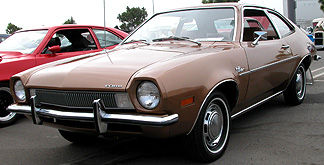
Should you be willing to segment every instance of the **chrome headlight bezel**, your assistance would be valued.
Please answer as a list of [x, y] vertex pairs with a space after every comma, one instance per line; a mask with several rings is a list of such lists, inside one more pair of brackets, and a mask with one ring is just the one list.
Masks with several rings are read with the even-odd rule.
[[160, 97], [160, 93], [159, 89], [153, 82], [149, 81], [143, 81], [138, 85], [136, 93], [137, 99], [139, 103], [142, 107], [146, 109], [151, 110], [155, 108], [159, 105], [161, 96]]
[[24, 102], [26, 101], [26, 95], [25, 88], [21, 80], [20, 81], [19, 79], [15, 81], [13, 87], [13, 89], [15, 96], [19, 101]]

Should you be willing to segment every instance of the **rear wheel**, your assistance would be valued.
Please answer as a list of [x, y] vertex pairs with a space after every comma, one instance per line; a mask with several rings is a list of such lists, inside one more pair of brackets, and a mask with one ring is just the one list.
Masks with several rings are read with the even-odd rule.
[[7, 111], [6, 109], [10, 104], [14, 103], [13, 98], [8, 87], [0, 87], [0, 126], [6, 126], [11, 125], [15, 123], [19, 117], [18, 114]]
[[186, 150], [191, 157], [204, 162], [211, 162], [216, 160], [222, 156], [226, 149], [228, 143], [231, 120], [229, 112], [230, 111], [226, 97], [222, 93], [218, 92], [213, 92], [208, 98], [204, 104], [201, 110], [200, 114], [196, 123], [191, 133], [184, 139], [184, 143]]
[[94, 141], [94, 140], [98, 138], [98, 135], [92, 134], [86, 134], [74, 132], [65, 131], [63, 130], [59, 130], [59, 132], [62, 136], [65, 139], [71, 142], [76, 143], [90, 143]]
[[302, 103], [305, 97], [306, 91], [306, 72], [303, 64], [301, 64], [298, 68], [298, 69], [290, 83], [287, 88], [284, 92], [284, 98], [287, 103], [291, 105], [298, 105]]

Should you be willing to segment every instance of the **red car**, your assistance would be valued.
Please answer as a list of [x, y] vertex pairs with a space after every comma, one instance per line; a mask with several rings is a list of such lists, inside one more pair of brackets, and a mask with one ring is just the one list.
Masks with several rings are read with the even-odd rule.
[[10, 93], [9, 84], [9, 80], [11, 76], [32, 67], [53, 61], [84, 54], [100, 52], [105, 48], [112, 49], [122, 41], [128, 34], [117, 29], [111, 28], [106, 28], [98, 26], [72, 25], [62, 25], [53, 27], [28, 30], [22, 30], [11, 36], [0, 44], [0, 122], [0, 126], [3, 126], [13, 124], [16, 120], [18, 116], [14, 113], [10, 113], [6, 110], [7, 106], [13, 103], [13, 99]]

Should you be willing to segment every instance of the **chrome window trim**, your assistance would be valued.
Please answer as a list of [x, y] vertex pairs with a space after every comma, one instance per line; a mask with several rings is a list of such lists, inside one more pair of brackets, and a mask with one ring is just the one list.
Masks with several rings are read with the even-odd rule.
[[[270, 20], [274, 25], [274, 27], [277, 32], [280, 36], [278, 37], [283, 38], [292, 34], [295, 32], [295, 28], [290, 20], [285, 17], [281, 14], [273, 10], [268, 9], [268, 10], [265, 11], [265, 12]], [[281, 34], [276, 23], [269, 14], [272, 14], [276, 16], [287, 25], [290, 29], [290, 33], [288, 33], [284, 35]]]
[[231, 42], [234, 42], [236, 37], [238, 25], [240, 25], [237, 22], [238, 16], [237, 16], [239, 11], [239, 7], [232, 6], [228, 6], [224, 5], [225, 6], [210, 6], [202, 7], [204, 6], [197, 8], [191, 8], [179, 9], [167, 11], [156, 13], [150, 17], [150, 18], [143, 22], [136, 28], [131, 32], [130, 32], [128, 36], [124, 38], [124, 40], [118, 45], [123, 45], [128, 38], [130, 38], [136, 31], [153, 18], [158, 15], [166, 13], [176, 12], [192, 10], [212, 9], [225, 8], [232, 8], [234, 11], [234, 19], [236, 20], [235, 23], [234, 30], [234, 34]]
[[240, 42], [243, 42], [244, 25], [244, 11], [248, 9], [259, 10], [263, 11], [268, 19], [269, 19], [271, 25], [273, 26], [274, 30], [278, 35], [279, 39], [283, 38], [281, 36], [281, 35], [278, 30], [276, 25], [275, 25], [273, 20], [269, 17], [268, 10], [271, 10], [267, 8], [263, 8], [254, 6], [243, 6], [242, 10], [241, 11], [242, 18], [241, 21], [241, 35]]

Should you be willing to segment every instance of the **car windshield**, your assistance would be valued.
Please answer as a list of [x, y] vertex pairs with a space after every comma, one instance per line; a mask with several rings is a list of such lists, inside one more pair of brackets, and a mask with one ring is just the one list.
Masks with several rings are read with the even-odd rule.
[[178, 39], [180, 38], [193, 40], [198, 41], [233, 41], [233, 36], [235, 23], [234, 8], [214, 8], [212, 9], [203, 9], [187, 10], [171, 12], [163, 13], [157, 15], [152, 18], [138, 29], [127, 39], [123, 42], [124, 44], [128, 43], [141, 42], [145, 41], [147, 43], [154, 42], [158, 42], [177, 38]]
[[0, 51], [11, 51], [20, 52], [25, 54], [29, 54], [34, 52], [34, 51], [38, 46], [44, 38], [48, 30], [39, 30], [37, 31], [25, 31], [16, 33], [4, 41], [0, 44]]

